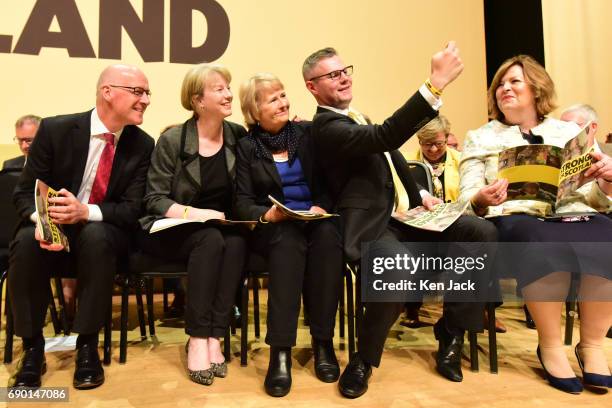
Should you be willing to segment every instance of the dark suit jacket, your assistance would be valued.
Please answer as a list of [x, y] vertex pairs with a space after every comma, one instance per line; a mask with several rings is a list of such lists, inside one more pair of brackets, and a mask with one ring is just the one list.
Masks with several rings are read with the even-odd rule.
[[23, 168], [25, 164], [25, 155], [23, 155], [4, 161], [2, 169], [5, 170], [17, 170], [21, 171]]
[[319, 107], [313, 121], [312, 135], [315, 142], [316, 152], [326, 175], [330, 193], [336, 212], [340, 213], [344, 239], [345, 254], [351, 262], [360, 259], [361, 244], [378, 239], [385, 230], [389, 221], [394, 201], [394, 190], [392, 176], [384, 152], [390, 151], [394, 165], [408, 192], [411, 203], [420, 202], [418, 191], [400, 153], [395, 151], [417, 131], [438, 114], [417, 91], [409, 100], [381, 125], [359, 125], [347, 116]]
[[[170, 207], [175, 203], [190, 205], [197, 199], [202, 188], [202, 183], [206, 181], [201, 179], [199, 152], [199, 143], [195, 118], [187, 120], [184, 125], [171, 128], [164, 133], [159, 138], [152, 157], [147, 179], [147, 186], [145, 201], [147, 215], [139, 220], [143, 230], [148, 230], [156, 219], [163, 218]], [[237, 141], [246, 135], [246, 130], [241, 125], [227, 121], [223, 121], [223, 145], [228, 172], [233, 182], [233, 195], [235, 189], [236, 145]], [[230, 208], [226, 215], [229, 219], [233, 212]]]
[[[282, 182], [275, 163], [267, 159], [255, 157], [255, 143], [248, 138], [239, 141], [238, 148], [237, 192], [236, 213], [239, 218], [245, 220], [257, 220], [272, 206], [272, 202], [268, 199], [268, 194], [284, 203], [284, 196], [282, 188]], [[320, 172], [319, 167], [315, 160], [314, 147], [310, 134], [311, 122], [294, 122], [297, 135], [300, 139], [297, 154], [301, 164], [304, 175], [310, 191], [313, 204], [319, 206], [327, 211], [331, 211], [331, 202], [322, 183], [323, 179]]]
[[[34, 196], [35, 179], [40, 179], [56, 190], [65, 188], [76, 196], [81, 184], [87, 159], [90, 139], [91, 111], [82, 113], [58, 116], [43, 119], [38, 130], [37, 135], [31, 147], [28, 159], [13, 196], [15, 205], [24, 222], [29, 223], [29, 217], [35, 211]], [[140, 214], [142, 199], [144, 194], [146, 175], [155, 141], [137, 126], [125, 126], [117, 145], [108, 189], [104, 201], [99, 204], [104, 221], [123, 228], [134, 226]]]

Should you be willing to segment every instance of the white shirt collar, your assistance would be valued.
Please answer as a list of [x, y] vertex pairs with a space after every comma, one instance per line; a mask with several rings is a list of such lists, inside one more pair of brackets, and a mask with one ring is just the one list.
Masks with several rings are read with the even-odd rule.
[[117, 143], [122, 133], [124, 128], [122, 128], [116, 132], [110, 132], [101, 120], [97, 112], [97, 108], [94, 108], [91, 114], [91, 119], [90, 136], [97, 136], [101, 135], [105, 133], [113, 133], [115, 136], [115, 143]]
[[342, 109], [335, 108], [330, 106], [320, 105], [319, 106], [321, 107], [346, 116], [348, 115], [350, 108]]

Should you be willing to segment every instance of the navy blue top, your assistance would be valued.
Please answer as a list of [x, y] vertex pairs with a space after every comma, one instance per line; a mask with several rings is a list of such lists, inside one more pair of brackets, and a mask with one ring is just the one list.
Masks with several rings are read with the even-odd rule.
[[292, 165], [290, 166], [288, 161], [279, 162], [275, 160], [275, 164], [281, 180], [284, 197], [284, 205], [293, 210], [309, 210], [312, 205], [311, 193], [305, 179], [301, 163], [298, 157], [296, 157]]

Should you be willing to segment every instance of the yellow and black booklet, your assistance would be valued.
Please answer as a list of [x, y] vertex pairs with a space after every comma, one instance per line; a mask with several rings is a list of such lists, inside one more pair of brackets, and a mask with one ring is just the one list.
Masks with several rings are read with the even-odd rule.
[[498, 164], [498, 177], [508, 179], [507, 200], [533, 200], [542, 201], [550, 204], [553, 210], [568, 200], [577, 189], [592, 179], [584, 177], [584, 172], [592, 165], [592, 157], [588, 154], [595, 149], [589, 144], [586, 131], [588, 125], [577, 135], [568, 141], [563, 148], [557, 146], [538, 144], [523, 145], [506, 149], [500, 152]]
[[37, 226], [38, 232], [42, 240], [49, 244], [56, 245], [61, 245], [65, 251], [70, 252], [68, 239], [63, 231], [61, 226], [53, 222], [49, 216], [48, 212], [49, 202], [48, 203], [49, 198], [58, 196], [58, 193], [41, 180], [37, 179], [35, 185], [35, 203], [37, 219]]

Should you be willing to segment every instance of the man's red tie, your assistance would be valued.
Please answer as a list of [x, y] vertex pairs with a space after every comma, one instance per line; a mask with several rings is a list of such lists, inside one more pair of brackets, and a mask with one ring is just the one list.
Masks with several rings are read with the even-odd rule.
[[106, 143], [103, 151], [100, 157], [94, 181], [89, 199], [89, 204], [99, 204], [104, 200], [108, 186], [114, 158], [115, 148], [114, 141], [115, 143], [114, 135], [111, 133], [106, 133], [102, 135]]

